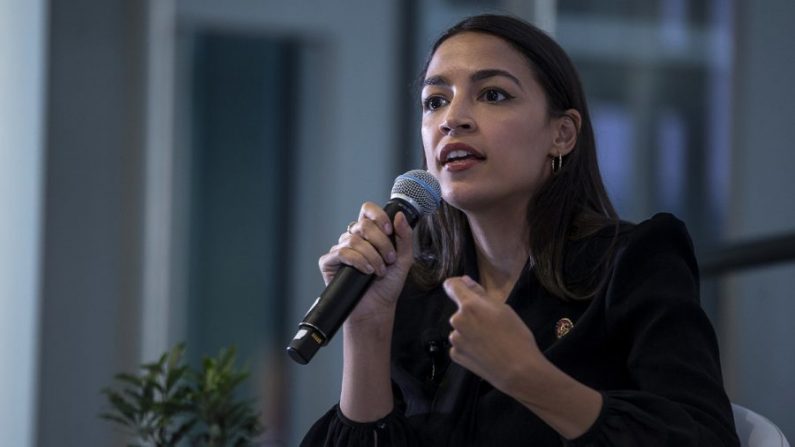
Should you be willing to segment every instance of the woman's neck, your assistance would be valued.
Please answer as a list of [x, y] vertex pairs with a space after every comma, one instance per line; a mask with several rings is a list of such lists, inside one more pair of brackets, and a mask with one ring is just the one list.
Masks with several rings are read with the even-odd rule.
[[490, 296], [506, 299], [527, 261], [529, 254], [526, 206], [513, 207], [493, 208], [487, 211], [467, 213], [469, 222], [476, 248], [478, 268], [480, 275], [480, 282]]

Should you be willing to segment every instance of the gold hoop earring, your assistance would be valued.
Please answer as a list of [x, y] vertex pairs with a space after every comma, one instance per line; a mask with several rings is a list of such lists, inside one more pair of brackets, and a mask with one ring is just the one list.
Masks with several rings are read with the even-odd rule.
[[552, 159], [552, 173], [556, 175], [557, 174], [559, 173], [562, 167], [562, 159], [563, 155], [561, 154], [556, 155], [558, 156], [553, 156]]

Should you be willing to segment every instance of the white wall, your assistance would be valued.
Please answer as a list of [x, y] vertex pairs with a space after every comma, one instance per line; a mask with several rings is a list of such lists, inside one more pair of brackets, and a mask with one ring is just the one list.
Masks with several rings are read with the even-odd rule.
[[0, 325], [0, 446], [33, 447], [36, 400], [37, 354], [39, 298], [42, 170], [43, 162], [43, 99], [44, 95], [46, 2], [42, 0], [1, 0], [0, 5], [0, 217]]
[[133, 370], [139, 364], [141, 337], [140, 331], [143, 174], [145, 137], [144, 133], [145, 3], [122, 0], [73, 0], [49, 3], [47, 30], [48, 35], [45, 144], [46, 174], [43, 190], [43, 229], [41, 269], [41, 308], [39, 314], [39, 370], [35, 445], [43, 447], [73, 445], [122, 445], [121, 431], [97, 416], [110, 407], [100, 390], [112, 384], [114, 373]]

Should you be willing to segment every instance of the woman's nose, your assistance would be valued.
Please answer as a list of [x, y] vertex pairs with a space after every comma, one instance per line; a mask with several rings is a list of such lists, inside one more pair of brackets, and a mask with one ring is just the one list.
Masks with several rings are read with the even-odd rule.
[[472, 116], [470, 110], [463, 104], [454, 102], [448, 105], [445, 118], [440, 125], [439, 128], [443, 134], [448, 135], [458, 132], [471, 132], [476, 128], [475, 121]]

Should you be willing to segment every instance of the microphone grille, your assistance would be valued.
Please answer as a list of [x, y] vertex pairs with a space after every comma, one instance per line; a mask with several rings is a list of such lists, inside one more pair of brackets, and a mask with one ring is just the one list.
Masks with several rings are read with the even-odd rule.
[[424, 170], [417, 169], [409, 171], [397, 177], [393, 186], [391, 193], [391, 198], [400, 197], [407, 197], [420, 208], [417, 210], [423, 214], [430, 214], [436, 211], [440, 204], [441, 198], [441, 191], [438, 181], [431, 174]]

